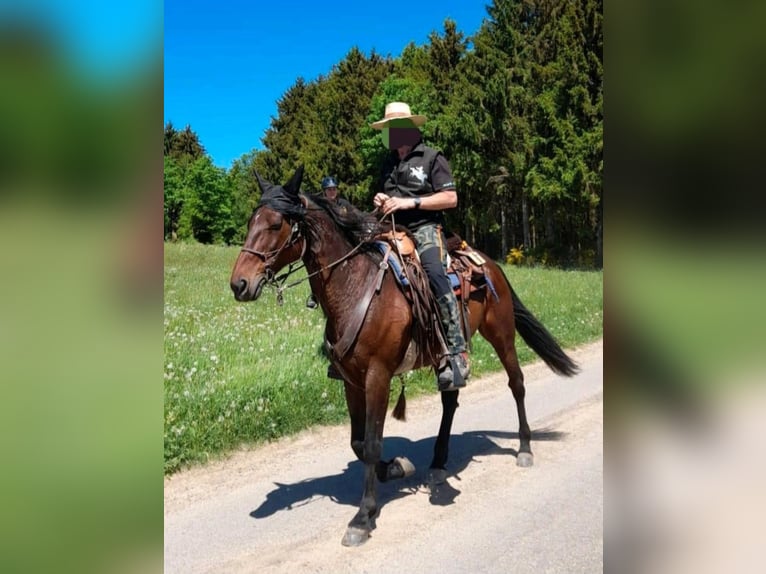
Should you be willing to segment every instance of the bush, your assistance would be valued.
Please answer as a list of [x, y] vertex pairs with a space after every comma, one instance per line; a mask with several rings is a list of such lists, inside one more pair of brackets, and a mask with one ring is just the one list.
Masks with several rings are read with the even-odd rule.
[[513, 265], [520, 265], [524, 262], [525, 256], [523, 250], [523, 244], [517, 247], [513, 247], [505, 257], [505, 263]]

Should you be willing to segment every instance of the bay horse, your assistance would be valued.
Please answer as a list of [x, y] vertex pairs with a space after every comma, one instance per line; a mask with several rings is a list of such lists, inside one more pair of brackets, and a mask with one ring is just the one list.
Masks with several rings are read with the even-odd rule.
[[[433, 365], [423, 349], [413, 351], [413, 311], [392, 274], [383, 272], [382, 255], [364, 242], [378, 223], [371, 214], [338, 209], [326, 198], [299, 193], [303, 171], [302, 165], [285, 185], [274, 185], [255, 174], [262, 192], [261, 201], [249, 220], [246, 239], [232, 271], [230, 285], [237, 301], [254, 301], [259, 297], [265, 284], [274, 281], [275, 273], [301, 258], [308, 273], [311, 288], [326, 316], [325, 341], [331, 347], [339, 341], [354, 322], [358, 312], [362, 312], [362, 322], [348, 352], [339, 360], [334, 356], [331, 360], [344, 379], [345, 394], [351, 425], [351, 449], [365, 466], [363, 494], [359, 509], [348, 525], [342, 544], [349, 546], [361, 545], [368, 539], [378, 512], [376, 480], [383, 482], [410, 475], [415, 470], [406, 458], [381, 461], [383, 433], [392, 377], [404, 371]], [[490, 294], [486, 288], [470, 295], [468, 316], [472, 335], [477, 330], [493, 346], [508, 375], [508, 382], [517, 406], [520, 444], [517, 457], [517, 466], [532, 466], [531, 435], [524, 404], [525, 390], [515, 347], [515, 330], [555, 373], [572, 377], [578, 369], [547, 330], [523, 305], [498, 265], [486, 256], [485, 271], [495, 288], [496, 294]], [[445, 481], [451, 427], [458, 402], [459, 390], [441, 393], [442, 417], [429, 473], [433, 485]], [[380, 290], [372, 291], [373, 283], [377, 283]]]

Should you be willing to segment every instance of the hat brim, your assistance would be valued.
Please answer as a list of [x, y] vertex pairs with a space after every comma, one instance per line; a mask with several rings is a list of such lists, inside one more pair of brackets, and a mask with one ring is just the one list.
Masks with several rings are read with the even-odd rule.
[[425, 124], [427, 120], [426, 116], [422, 115], [411, 115], [409, 116], [405, 116], [393, 117], [377, 121], [369, 125], [374, 129], [383, 129], [388, 126], [391, 122], [395, 120], [408, 119], [412, 121], [417, 128]]

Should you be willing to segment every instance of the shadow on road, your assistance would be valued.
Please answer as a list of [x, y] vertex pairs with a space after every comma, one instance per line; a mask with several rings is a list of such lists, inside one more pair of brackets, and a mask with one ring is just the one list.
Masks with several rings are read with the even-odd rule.
[[[274, 483], [276, 488], [267, 494], [266, 500], [250, 513], [253, 518], [260, 519], [268, 517], [281, 510], [292, 510], [323, 498], [329, 498], [336, 503], [356, 507], [360, 502], [363, 486], [364, 465], [354, 458], [339, 474], [306, 479], [295, 483]], [[384, 438], [383, 458], [387, 460], [396, 456], [407, 456], [419, 471], [411, 478], [379, 484], [378, 493], [379, 509], [391, 501], [416, 493], [423, 485], [433, 453], [435, 436], [414, 442], [406, 438], [396, 436]], [[453, 435], [450, 442], [450, 454], [447, 472], [449, 477], [460, 480], [460, 475], [477, 456], [498, 455], [509, 455], [516, 457], [518, 453], [516, 449], [499, 445], [492, 439], [518, 440], [518, 433], [499, 431], [473, 431]], [[460, 492], [446, 481], [431, 493], [430, 500], [433, 505], [451, 505]], [[532, 431], [532, 449], [535, 442], [562, 440], [566, 434], [548, 429]]]

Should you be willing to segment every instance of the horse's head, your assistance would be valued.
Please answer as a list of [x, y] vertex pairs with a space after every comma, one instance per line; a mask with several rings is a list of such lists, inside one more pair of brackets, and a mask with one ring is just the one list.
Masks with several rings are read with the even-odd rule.
[[303, 174], [302, 165], [284, 186], [274, 185], [264, 180], [256, 173], [256, 177], [262, 192], [261, 200], [249, 221], [246, 240], [232, 271], [230, 285], [235, 297], [239, 301], [250, 301], [258, 298], [265, 283], [271, 280], [278, 271], [301, 257], [304, 240], [300, 233], [300, 224], [305, 213], [305, 207], [299, 194], [299, 190]]

